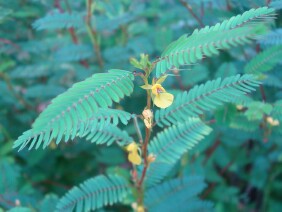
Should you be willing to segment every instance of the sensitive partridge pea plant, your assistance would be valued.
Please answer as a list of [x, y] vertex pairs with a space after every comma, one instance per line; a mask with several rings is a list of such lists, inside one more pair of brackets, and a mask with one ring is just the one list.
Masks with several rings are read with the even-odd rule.
[[[184, 173], [180, 165], [190, 153], [204, 139], [209, 137], [212, 131], [212, 126], [208, 117], [214, 110], [227, 103], [242, 106], [237, 110], [243, 110], [250, 99], [247, 95], [256, 90], [263, 78], [259, 73], [271, 69], [270, 64], [263, 67], [256, 62], [270, 54], [281, 55], [281, 48], [273, 47], [260, 54], [246, 66], [245, 73], [226, 77], [223, 75], [199, 85], [179, 90], [171, 90], [170, 81], [178, 78], [181, 71], [190, 72], [184, 68], [198, 65], [206, 58], [212, 57], [230, 49], [250, 44], [266, 36], [274, 19], [274, 9], [266, 7], [252, 9], [211, 26], [205, 26], [195, 30], [190, 34], [185, 34], [169, 45], [157, 59], [149, 60], [153, 57], [142, 53], [139, 58], [131, 58], [130, 63], [133, 71], [117, 69], [111, 69], [104, 73], [96, 73], [83, 81], [74, 84], [70, 89], [54, 98], [44, 111], [39, 115], [32, 125], [31, 129], [24, 132], [14, 143], [14, 147], [20, 151], [24, 149], [30, 150], [43, 148], [64, 142], [69, 142], [78, 138], [85, 139], [96, 145], [110, 146], [115, 145], [124, 151], [128, 159], [126, 168], [130, 171], [130, 177], [120, 173], [104, 174], [93, 177], [72, 188], [56, 202], [56, 211], [89, 211], [99, 209], [105, 206], [119, 203], [130, 206], [134, 211], [211, 211], [215, 205], [210, 201], [204, 200], [204, 196], [199, 195], [205, 188], [203, 176]], [[127, 112], [126, 107], [121, 111], [119, 104], [122, 99], [130, 97], [135, 98], [134, 92], [144, 93], [145, 98], [134, 103], [142, 106], [143, 111]], [[87, 31], [96, 49], [99, 58], [98, 39], [97, 34], [91, 30], [91, 19], [86, 19]], [[46, 17], [35, 22], [34, 27], [43, 30]], [[279, 121], [269, 117], [264, 120], [274, 126], [279, 125]], [[134, 126], [135, 135], [126, 131], [128, 126]], [[251, 111], [248, 117], [256, 119]], [[252, 103], [255, 109], [258, 104]], [[100, 64], [103, 68], [103, 63], [99, 59]], [[79, 61], [85, 65], [84, 60]], [[84, 145], [83, 142], [76, 145]]]

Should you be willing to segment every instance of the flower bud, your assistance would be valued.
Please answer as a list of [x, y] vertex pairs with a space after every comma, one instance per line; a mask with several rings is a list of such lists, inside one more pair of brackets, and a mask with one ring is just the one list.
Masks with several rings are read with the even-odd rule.
[[271, 118], [273, 117], [268, 116], [266, 119], [268, 123], [272, 126], [278, 126], [280, 124], [278, 120]]
[[152, 154], [150, 154], [147, 158], [148, 163], [151, 163], [155, 161], [156, 160], [156, 156]]
[[137, 208], [137, 212], [145, 212], [145, 210], [143, 206], [138, 206]]
[[142, 114], [145, 120], [146, 119], [150, 119], [148, 118], [152, 119], [153, 118], [153, 114], [151, 110], [150, 109], [147, 109], [143, 110]]

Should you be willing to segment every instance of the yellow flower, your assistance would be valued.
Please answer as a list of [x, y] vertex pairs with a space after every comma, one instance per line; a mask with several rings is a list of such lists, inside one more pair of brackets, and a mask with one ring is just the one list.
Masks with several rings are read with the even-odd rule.
[[161, 84], [154, 84], [151, 89], [152, 91], [152, 95], [153, 103], [158, 107], [162, 108], [166, 108], [170, 106], [173, 102], [174, 96], [171, 94], [166, 92], [166, 91], [162, 86]]
[[130, 143], [126, 148], [126, 149], [129, 153], [128, 155], [128, 159], [132, 164], [136, 165], [140, 165], [142, 160], [141, 159], [141, 158], [138, 153], [138, 145], [134, 142]]
[[141, 88], [149, 90], [151, 90], [151, 96], [154, 104], [158, 107], [162, 108], [166, 108], [170, 106], [173, 103], [174, 97], [173, 95], [167, 92], [166, 91], [162, 86], [161, 83], [164, 82], [167, 76], [168, 75], [165, 75], [157, 80], [156, 83], [153, 79], [153, 85], [148, 84], [142, 85]]

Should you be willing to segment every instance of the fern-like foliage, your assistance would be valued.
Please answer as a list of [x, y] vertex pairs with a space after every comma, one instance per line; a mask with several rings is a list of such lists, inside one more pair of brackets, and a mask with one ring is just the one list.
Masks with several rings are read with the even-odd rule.
[[260, 40], [258, 40], [258, 44], [259, 42], [263, 47], [267, 46], [278, 45], [282, 45], [282, 28], [278, 28], [278, 29], [272, 31], [265, 35], [260, 38]]
[[55, 211], [55, 208], [57, 203], [59, 199], [57, 196], [58, 195], [52, 194], [48, 194], [50, 195], [46, 195], [40, 204], [39, 209], [40, 212], [53, 211]]
[[75, 13], [61, 13], [57, 11], [53, 11], [44, 17], [37, 20], [33, 23], [33, 27], [38, 30], [43, 30], [47, 29], [52, 30], [62, 29], [71, 28], [79, 28], [82, 26], [83, 26], [84, 21], [83, 20], [83, 16]]
[[[99, 108], [97, 113], [91, 117], [84, 120], [79, 120], [77, 124], [69, 127], [65, 126], [67, 125], [61, 127], [62, 135], [55, 140], [57, 145], [63, 138], [62, 136], [63, 134], [65, 142], [72, 140], [76, 137], [74, 136], [85, 137], [93, 143], [102, 144], [106, 143], [109, 145], [116, 141], [118, 144], [123, 145], [133, 140], [125, 131], [121, 131], [116, 125], [120, 122], [126, 125], [133, 115], [124, 111], [112, 109], [105, 109]], [[20, 150], [29, 144], [29, 150], [35, 147], [37, 150], [42, 144], [44, 148], [49, 145], [52, 139], [44, 139], [45, 134], [50, 132], [48, 128], [47, 131], [42, 131], [38, 134], [33, 128], [23, 133], [18, 139], [13, 146], [21, 146]]]
[[280, 46], [274, 46], [265, 50], [259, 54], [254, 57], [245, 67], [245, 73], [252, 74], [257, 74], [271, 70], [277, 63], [281, 61], [282, 55], [282, 45], [278, 45]]
[[184, 92], [177, 95], [172, 105], [164, 110], [160, 110], [156, 111], [155, 120], [158, 125], [162, 127], [166, 125], [175, 124], [179, 122], [187, 120], [188, 117], [195, 116], [201, 114], [205, 111], [209, 111], [226, 102], [232, 102], [250, 92], [256, 89], [253, 88], [261, 84], [251, 75], [238, 75], [230, 77], [223, 79], [219, 78], [215, 80], [209, 81], [204, 84], [198, 86], [198, 85], [193, 88], [188, 92]]
[[211, 211], [212, 207], [212, 204], [199, 200], [196, 196], [205, 188], [205, 184], [202, 177], [196, 176], [191, 176], [182, 178], [170, 180], [154, 187], [148, 190], [145, 195], [145, 205], [149, 212], [170, 211], [188, 211], [186, 212], [193, 211]]
[[272, 0], [272, 1], [269, 6], [278, 10], [278, 9], [282, 9], [282, 1], [280, 0]]
[[80, 137], [86, 137], [86, 140], [90, 140], [92, 143], [101, 144], [107, 144], [108, 146], [112, 144], [114, 142], [118, 143], [118, 144], [123, 146], [133, 141], [133, 138], [130, 137], [126, 131], [123, 131], [121, 130], [117, 127], [113, 125], [108, 125], [105, 127], [101, 129], [100, 128], [102, 127], [92, 127], [91, 124], [84, 134], [80, 135]]
[[185, 35], [181, 36], [180, 38], [169, 45], [162, 54], [160, 58], [156, 61], [156, 76], [158, 77], [170, 69], [175, 68], [179, 68], [180, 65], [191, 64], [196, 62], [206, 56], [211, 56], [219, 53], [218, 49], [228, 49], [234, 46], [241, 45], [249, 42], [258, 35], [261, 35], [266, 30], [262, 30], [262, 26], [258, 25], [257, 22], [264, 22], [268, 21], [271, 14], [274, 10], [266, 7], [256, 9], [252, 9], [240, 15], [235, 16], [221, 23], [219, 23], [211, 27], [207, 26], [201, 30], [195, 29], [191, 36]]
[[[147, 171], [145, 179], [145, 186], [149, 188], [159, 183], [168, 175], [175, 165], [176, 164], [173, 164], [157, 160], [153, 162], [155, 163], [151, 163]], [[137, 172], [141, 175], [143, 167], [144, 166], [140, 166], [138, 170], [140, 172]]]
[[106, 177], [102, 175], [87, 180], [78, 187], [73, 188], [64, 196], [60, 199], [57, 205], [56, 210], [58, 212], [63, 212], [72, 211], [81, 212], [86, 211], [95, 210], [107, 205], [111, 205], [120, 201], [125, 197], [130, 190], [129, 184], [123, 177], [114, 175], [110, 175]]
[[[204, 124], [200, 119], [196, 118], [189, 118], [185, 123], [170, 127], [157, 135], [150, 143], [148, 149], [150, 153], [156, 155], [156, 160], [149, 167], [145, 179], [145, 183], [148, 188], [162, 181], [170, 172], [181, 157], [187, 150], [191, 150], [198, 142], [211, 132], [211, 128]], [[139, 169], [142, 170], [142, 167]]]
[[77, 61], [93, 57], [93, 51], [91, 47], [87, 45], [67, 44], [69, 45], [59, 49], [54, 56], [56, 61], [62, 62]]
[[204, 124], [200, 119], [196, 118], [189, 118], [185, 123], [177, 125], [173, 125], [173, 126], [157, 134], [157, 135], [150, 143], [148, 149], [150, 153], [156, 155], [156, 162], [160, 161], [169, 163], [173, 164], [177, 162], [186, 151], [192, 148], [202, 139], [211, 132], [211, 128]]
[[266, 86], [280, 88], [282, 88], [282, 80], [273, 74], [269, 74], [262, 76], [265, 77], [262, 82], [263, 82], [263, 85]]
[[[55, 98], [47, 108], [47, 109], [43, 111], [33, 124], [31, 129], [18, 138], [14, 145], [15, 148], [21, 146], [20, 150], [30, 143], [32, 149], [35, 144], [37, 149], [44, 141], [44, 147], [50, 143], [52, 139], [57, 138], [56, 143], [60, 142], [64, 135], [66, 141], [70, 138], [74, 138], [78, 132], [82, 135], [86, 129], [84, 126], [98, 119], [101, 115], [105, 115], [105, 111], [99, 115], [99, 108], [106, 108], [111, 105], [112, 105], [113, 101], [118, 102], [126, 95], [130, 95], [133, 90], [133, 81], [134, 77], [132, 73], [121, 70], [110, 70], [109, 73], [96, 74], [82, 82], [74, 84], [74, 86], [64, 93]], [[118, 122], [119, 117], [123, 117], [124, 122], [130, 118], [131, 114], [120, 112], [123, 116], [118, 116], [113, 110], [109, 110], [108, 115], [113, 117], [114, 123]], [[111, 120], [107, 117], [99, 120]]]
[[[6, 192], [15, 192], [17, 188], [18, 183], [18, 179], [20, 176], [19, 167], [12, 163], [6, 158], [4, 158], [2, 157], [0, 161], [0, 168], [1, 172], [0, 177], [0, 194], [4, 194]], [[1, 204], [1, 200], [0, 202]]]

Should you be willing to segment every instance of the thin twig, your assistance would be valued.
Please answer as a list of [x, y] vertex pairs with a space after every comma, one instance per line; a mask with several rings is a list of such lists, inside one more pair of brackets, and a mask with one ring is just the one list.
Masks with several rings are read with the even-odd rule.
[[9, 133], [6, 129], [5, 127], [4, 129], [4, 126], [0, 124], [0, 132], [2, 132], [2, 134], [6, 137], [8, 141], [12, 139], [11, 135]]
[[263, 102], [266, 102], [266, 97], [263, 85], [260, 85], [260, 91], [262, 98]]
[[15, 207], [17, 205], [15, 203], [9, 200], [6, 200], [2, 195], [1, 193], [0, 195], [0, 202], [1, 202], [5, 203], [11, 207]]
[[[205, 199], [213, 190], [217, 184], [218, 183], [212, 183], [209, 187], [201, 197], [203, 199]], [[232, 161], [231, 161], [220, 171], [220, 175], [222, 175], [228, 170], [231, 165], [233, 165], [234, 161], [233, 159]]]
[[229, 0], [226, 0], [226, 7], [227, 11], [230, 11], [232, 8], [230, 3]]
[[6, 44], [11, 45], [17, 49], [20, 49], [20, 46], [19, 46], [15, 43], [10, 40], [4, 38], [0, 38], [0, 42]]
[[134, 125], [136, 130], [140, 145], [141, 144], [143, 144], [143, 140], [142, 136], [138, 122], [137, 116], [134, 116], [133, 121], [134, 121]]
[[86, 0], [87, 13], [86, 18], [85, 20], [88, 33], [90, 38], [93, 45], [93, 47], [97, 57], [98, 63], [101, 69], [103, 69], [104, 65], [104, 62], [102, 57], [100, 48], [99, 44], [96, 30], [92, 27], [91, 17], [92, 17], [91, 11], [92, 5], [92, 0]]
[[194, 12], [191, 6], [184, 0], [179, 0], [182, 5], [190, 12], [190, 14], [194, 17], [201, 27], [204, 27], [204, 25], [202, 21]]
[[203, 165], [206, 165], [209, 159], [213, 154], [216, 150], [220, 144], [220, 140], [216, 140], [216, 141], [206, 152], [206, 157], [204, 161], [203, 160]]
[[17, 93], [9, 78], [6, 74], [2, 73], [0, 73], [0, 78], [2, 78], [5, 82], [8, 88], [12, 94], [18, 101], [21, 105], [23, 105], [26, 109], [31, 110], [35, 109], [34, 108], [33, 105], [32, 105], [25, 100], [21, 95]]
[[145, 178], [146, 173], [149, 163], [148, 165], [147, 156], [147, 149], [149, 142], [151, 131], [150, 129], [146, 128], [146, 134], [145, 141], [143, 147], [143, 151], [144, 167], [140, 180], [138, 184], [139, 187], [141, 187]]
[[[260, 85], [260, 91], [262, 98], [263, 102], [266, 102], [266, 96], [263, 85]], [[256, 49], [255, 49], [257, 54], [259, 54], [261, 50], [261, 48], [259, 44], [256, 45]]]

